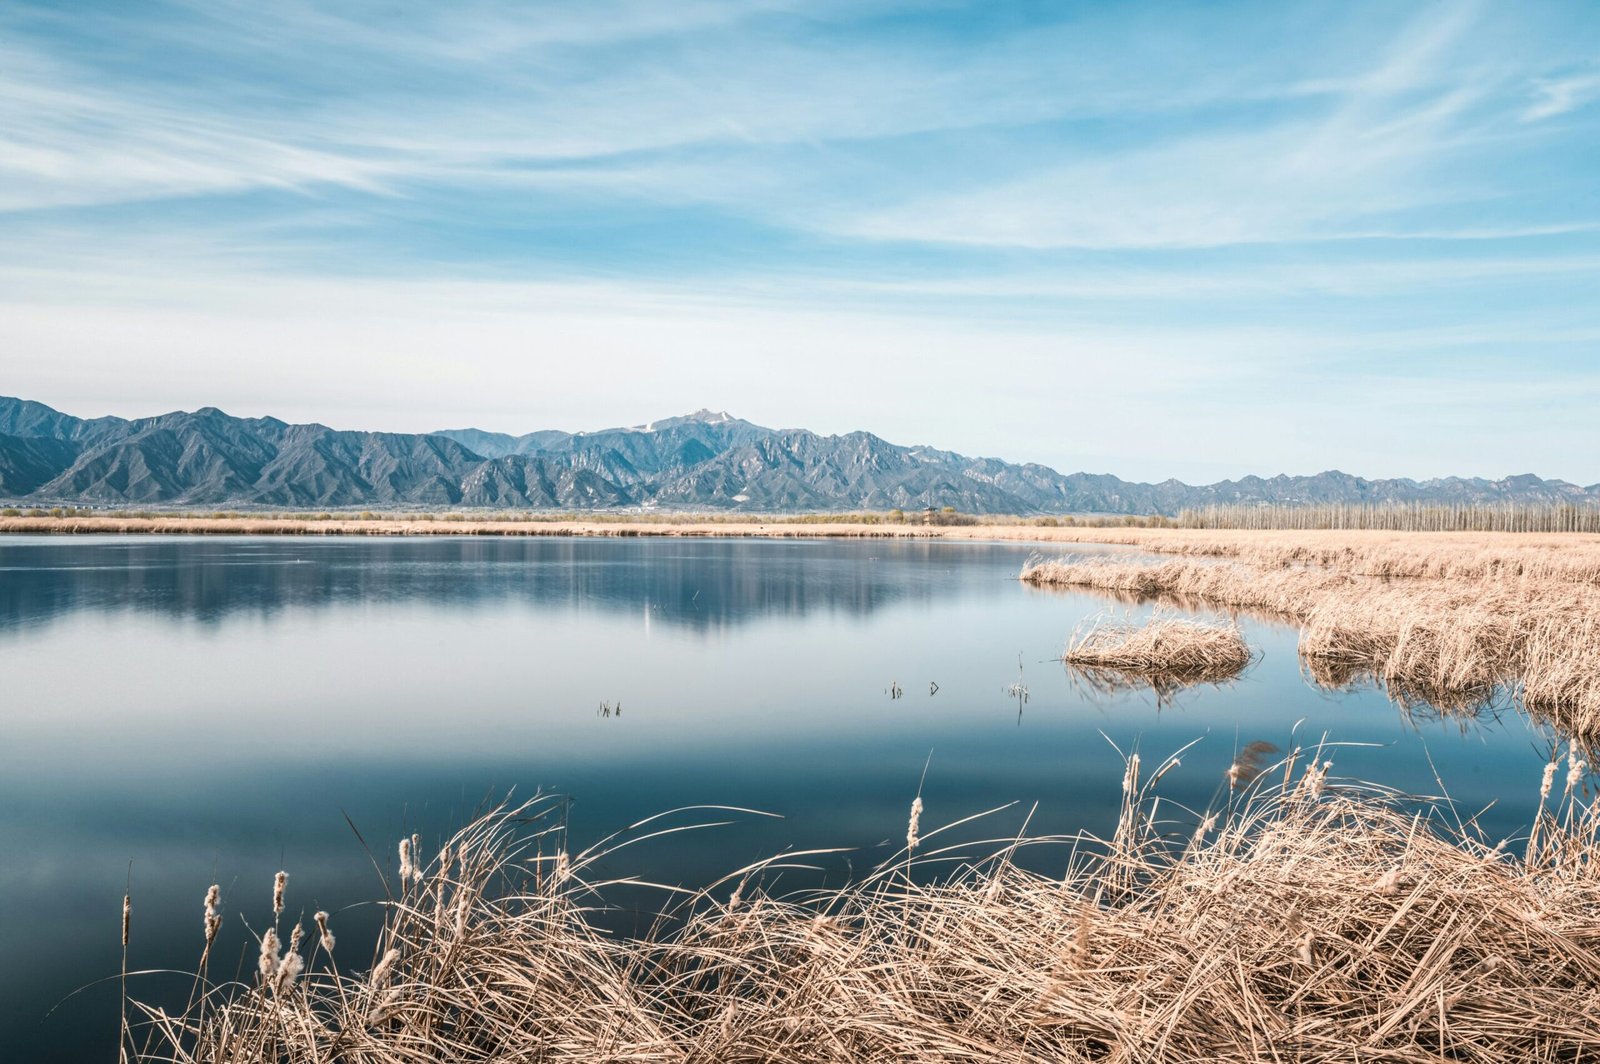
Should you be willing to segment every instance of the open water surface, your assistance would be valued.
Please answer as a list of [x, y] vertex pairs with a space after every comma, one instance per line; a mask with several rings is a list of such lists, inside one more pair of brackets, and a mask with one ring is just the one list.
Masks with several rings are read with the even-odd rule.
[[[575, 847], [655, 813], [687, 805], [731, 805], [782, 814], [644, 844], [612, 859], [605, 871], [694, 886], [784, 848], [853, 847], [824, 871], [835, 880], [903, 846], [908, 805], [922, 784], [924, 830], [998, 805], [1017, 804], [971, 828], [969, 837], [1032, 833], [1110, 830], [1124, 768], [1112, 745], [1140, 749], [1147, 765], [1199, 737], [1160, 793], [1197, 809], [1213, 801], [1235, 750], [1248, 742], [1372, 744], [1334, 749], [1334, 773], [1428, 794], [1443, 787], [1497, 839], [1528, 824], [1549, 743], [1514, 712], [1469, 722], [1404, 713], [1373, 689], [1326, 693], [1302, 678], [1292, 629], [1246, 618], [1243, 628], [1261, 658], [1236, 684], [1188, 690], [1164, 706], [1149, 693], [1096, 694], [1054, 661], [1075, 625], [1117, 605], [1095, 595], [1033, 590], [1016, 580], [1029, 545], [862, 540], [650, 539], [0, 537], [0, 1058], [18, 1061], [114, 1061], [117, 1012], [117, 974], [122, 893], [133, 885], [131, 968], [193, 968], [201, 942], [201, 898], [210, 882], [222, 884], [227, 921], [213, 975], [251, 962], [248, 926], [270, 916], [271, 875], [287, 868], [291, 914], [331, 909], [344, 951], [370, 933], [383, 887], [347, 816], [391, 875], [395, 839], [417, 831], [429, 850], [491, 796], [562, 793]], [[134, 979], [134, 996], [172, 994], [171, 982]], [[1020, 675], [1027, 702], [1006, 693]]]

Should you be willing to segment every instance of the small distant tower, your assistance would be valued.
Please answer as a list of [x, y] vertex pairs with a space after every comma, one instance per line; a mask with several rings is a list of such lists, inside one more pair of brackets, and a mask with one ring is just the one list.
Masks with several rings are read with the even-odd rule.
[[934, 525], [936, 517], [936, 511], [934, 507], [930, 505], [922, 511], [922, 524], [927, 525]]

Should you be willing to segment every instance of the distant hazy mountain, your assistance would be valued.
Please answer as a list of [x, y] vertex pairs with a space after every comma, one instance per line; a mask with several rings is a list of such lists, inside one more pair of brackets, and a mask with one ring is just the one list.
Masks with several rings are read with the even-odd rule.
[[1536, 477], [1366, 480], [1338, 472], [1296, 477], [1248, 478], [1203, 486], [1127, 482], [1110, 475], [1062, 474], [1043, 466], [969, 457], [928, 447], [893, 445], [865, 431], [830, 437], [796, 429], [774, 430], [708, 410], [644, 425], [584, 433], [544, 431], [518, 436], [467, 429], [418, 434], [337, 431], [320, 425], [293, 425], [272, 418], [240, 419], [211, 408], [140, 419], [78, 419], [35, 402], [0, 397], [0, 499], [30, 504], [309, 507], [503, 507], [575, 510], [651, 506], [669, 509], [788, 511], [953, 507], [968, 513], [1052, 513], [1169, 514], [1214, 503], [1600, 503], [1600, 484], [1586, 488]]

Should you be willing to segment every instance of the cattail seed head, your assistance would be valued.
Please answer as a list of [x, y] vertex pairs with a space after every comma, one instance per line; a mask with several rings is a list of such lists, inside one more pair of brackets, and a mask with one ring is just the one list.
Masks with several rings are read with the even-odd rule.
[[1237, 788], [1241, 777], [1241, 767], [1236, 761], [1228, 767], [1226, 775], [1230, 789]]
[[299, 953], [292, 950], [284, 955], [278, 966], [274, 983], [274, 992], [280, 995], [288, 992], [303, 969], [303, 959]]
[[424, 877], [424, 865], [422, 854], [421, 838], [420, 834], [413, 834], [411, 838], [412, 850], [412, 872], [414, 880], [420, 883]]
[[386, 983], [396, 962], [400, 956], [400, 951], [396, 948], [389, 948], [372, 971], [369, 982], [374, 989], [381, 987]]
[[[289, 943], [281, 957], [273, 956], [272, 971], [267, 971], [266, 963], [268, 941], [265, 936], [263, 940], [263, 980], [270, 982], [274, 993], [280, 995], [288, 992], [303, 968], [303, 959], [300, 955], [299, 948], [303, 935], [303, 928], [297, 923], [291, 931]], [[272, 939], [272, 945], [275, 951], [277, 937], [275, 932], [269, 930], [268, 934]]]
[[567, 851], [563, 850], [558, 852], [555, 858], [552, 880], [553, 885], [559, 885], [565, 882], [570, 873], [570, 858]]
[[321, 947], [325, 952], [332, 953], [335, 945], [335, 937], [330, 930], [328, 925], [329, 915], [326, 911], [319, 911], [314, 914], [314, 919], [319, 931], [319, 942]]
[[910, 808], [907, 837], [907, 848], [908, 854], [915, 850], [920, 840], [920, 819], [923, 809], [923, 802], [919, 795], [914, 798]]
[[1129, 757], [1122, 785], [1124, 793], [1130, 793], [1137, 789], [1138, 783], [1140, 759], [1138, 754], [1134, 753]]
[[1569, 767], [1566, 779], [1565, 794], [1570, 795], [1581, 783], [1588, 766], [1586, 760], [1569, 755]]
[[131, 922], [131, 894], [125, 894], [122, 907], [121, 936], [121, 943], [124, 948], [129, 946]]
[[1320, 798], [1324, 788], [1327, 774], [1332, 765], [1332, 761], [1325, 761], [1319, 766], [1313, 763], [1307, 772], [1308, 779], [1307, 784], [1308, 796], [1313, 800]]
[[281, 915], [284, 907], [284, 899], [288, 877], [287, 871], [280, 871], [274, 876], [273, 909], [275, 915]]
[[398, 848], [399, 862], [399, 877], [402, 885], [413, 877], [412, 848], [412, 840], [408, 838], [401, 838]]
[[1540, 793], [1541, 801], [1547, 799], [1551, 791], [1554, 777], [1558, 767], [1558, 760], [1553, 760], [1544, 766]]
[[365, 1019], [368, 1024], [376, 1024], [388, 1018], [391, 1012], [398, 1003], [402, 995], [402, 988], [396, 987], [387, 992], [374, 1006]]
[[264, 985], [271, 985], [275, 980], [279, 963], [279, 937], [275, 929], [269, 927], [261, 937], [258, 969]]
[[213, 943], [221, 925], [220, 906], [220, 888], [219, 884], [212, 884], [207, 892], [204, 901], [204, 920], [205, 942], [208, 947]]

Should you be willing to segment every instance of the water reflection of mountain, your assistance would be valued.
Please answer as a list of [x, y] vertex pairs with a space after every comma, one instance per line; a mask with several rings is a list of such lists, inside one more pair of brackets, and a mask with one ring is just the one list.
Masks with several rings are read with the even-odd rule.
[[704, 631], [758, 618], [829, 612], [862, 616], [897, 603], [938, 600], [986, 585], [1003, 592], [1020, 563], [1017, 547], [964, 544], [753, 540], [583, 539], [310, 540], [286, 538], [243, 540], [155, 539], [0, 541], [0, 633], [82, 612], [133, 610], [210, 623], [238, 614], [258, 615], [352, 603], [417, 603], [461, 607], [520, 602], [546, 609], [577, 605], [620, 612], [648, 612], [651, 620]]

